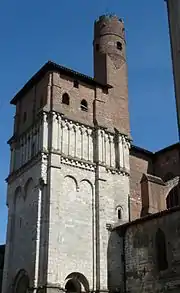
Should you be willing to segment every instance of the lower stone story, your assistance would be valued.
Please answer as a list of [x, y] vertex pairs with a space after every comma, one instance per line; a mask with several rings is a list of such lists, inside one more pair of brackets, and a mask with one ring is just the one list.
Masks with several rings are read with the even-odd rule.
[[[109, 240], [107, 253], [108, 269], [108, 285], [107, 292], [136, 293], [163, 293], [167, 292], [176, 293], [180, 292], [180, 206], [133, 221], [114, 228], [109, 227]], [[69, 274], [63, 284], [48, 284], [34, 288], [30, 288], [30, 282], [29, 277], [25, 271], [22, 270], [17, 273], [17, 275], [12, 286], [12, 292], [21, 293], [30, 292], [37, 293], [45, 293], [72, 292], [76, 293], [85, 292], [92, 292], [89, 286], [89, 282], [83, 274], [76, 272]], [[105, 291], [96, 289], [92, 291], [104, 292]]]
[[[115, 246], [119, 246], [119, 253], [115, 256], [117, 257], [115, 267], [116, 267], [115, 276], [118, 276], [118, 263], [123, 262], [124, 268], [124, 273], [122, 277], [123, 286], [119, 292], [136, 293], [140, 292], [145, 293], [154, 293], [167, 292], [176, 293], [180, 292], [180, 207], [175, 207], [134, 221], [120, 226], [112, 231], [112, 236], [111, 237], [115, 239], [118, 235], [120, 238]], [[120, 245], [122, 245], [122, 250], [120, 246]]]

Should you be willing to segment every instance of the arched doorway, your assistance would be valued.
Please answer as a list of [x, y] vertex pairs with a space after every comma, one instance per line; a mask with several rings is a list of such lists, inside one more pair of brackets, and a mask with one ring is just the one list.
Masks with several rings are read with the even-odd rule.
[[89, 283], [86, 277], [82, 274], [78, 272], [72, 272], [65, 278], [66, 282], [65, 289], [66, 289], [68, 293], [74, 293], [89, 292]]
[[67, 281], [65, 288], [66, 289], [68, 293], [80, 293], [81, 291], [81, 286], [80, 282], [76, 279], [71, 279]]

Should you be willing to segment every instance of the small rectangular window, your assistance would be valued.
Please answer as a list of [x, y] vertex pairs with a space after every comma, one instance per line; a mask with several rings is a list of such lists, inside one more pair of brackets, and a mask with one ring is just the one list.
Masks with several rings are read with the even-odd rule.
[[96, 51], [98, 52], [100, 47], [99, 44], [96, 44]]
[[74, 80], [74, 86], [75, 88], [79, 88], [79, 82], [76, 80]]
[[122, 46], [121, 42], [118, 41], [117, 44], [117, 49], [121, 51], [122, 50]]
[[103, 88], [102, 91], [104, 94], [108, 94], [108, 88]]

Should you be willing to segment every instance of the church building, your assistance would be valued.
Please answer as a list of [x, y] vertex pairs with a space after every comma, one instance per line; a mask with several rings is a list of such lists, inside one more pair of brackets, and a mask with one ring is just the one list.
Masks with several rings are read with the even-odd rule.
[[49, 61], [30, 79], [10, 102], [16, 107], [13, 134], [8, 142], [11, 152], [10, 170], [7, 179], [7, 193], [8, 221], [2, 284], [2, 293], [45, 293], [72, 292], [76, 293], [99, 292], [126, 292], [130, 293], [143, 292], [179, 292], [180, 286], [180, 199], [179, 195], [180, 161], [180, 143], [175, 144], [154, 153], [133, 145], [130, 133], [128, 101], [128, 90], [125, 29], [123, 20], [114, 15], [103, 15], [96, 20], [94, 26], [93, 56], [94, 60], [94, 78]]

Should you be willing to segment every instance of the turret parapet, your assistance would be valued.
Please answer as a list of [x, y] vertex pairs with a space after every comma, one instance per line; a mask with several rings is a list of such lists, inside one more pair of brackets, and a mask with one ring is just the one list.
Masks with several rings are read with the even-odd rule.
[[110, 14], [106, 14], [108, 15], [103, 15], [98, 18], [95, 22], [94, 27], [94, 34], [95, 38], [97, 38], [107, 34], [113, 34], [118, 36], [122, 38], [124, 38], [124, 21], [120, 18], [118, 16]]
[[114, 20], [119, 21], [123, 23], [123, 20], [116, 15], [114, 14], [106, 14], [99, 16], [99, 18], [94, 22], [98, 22], [106, 19], [107, 20]]

